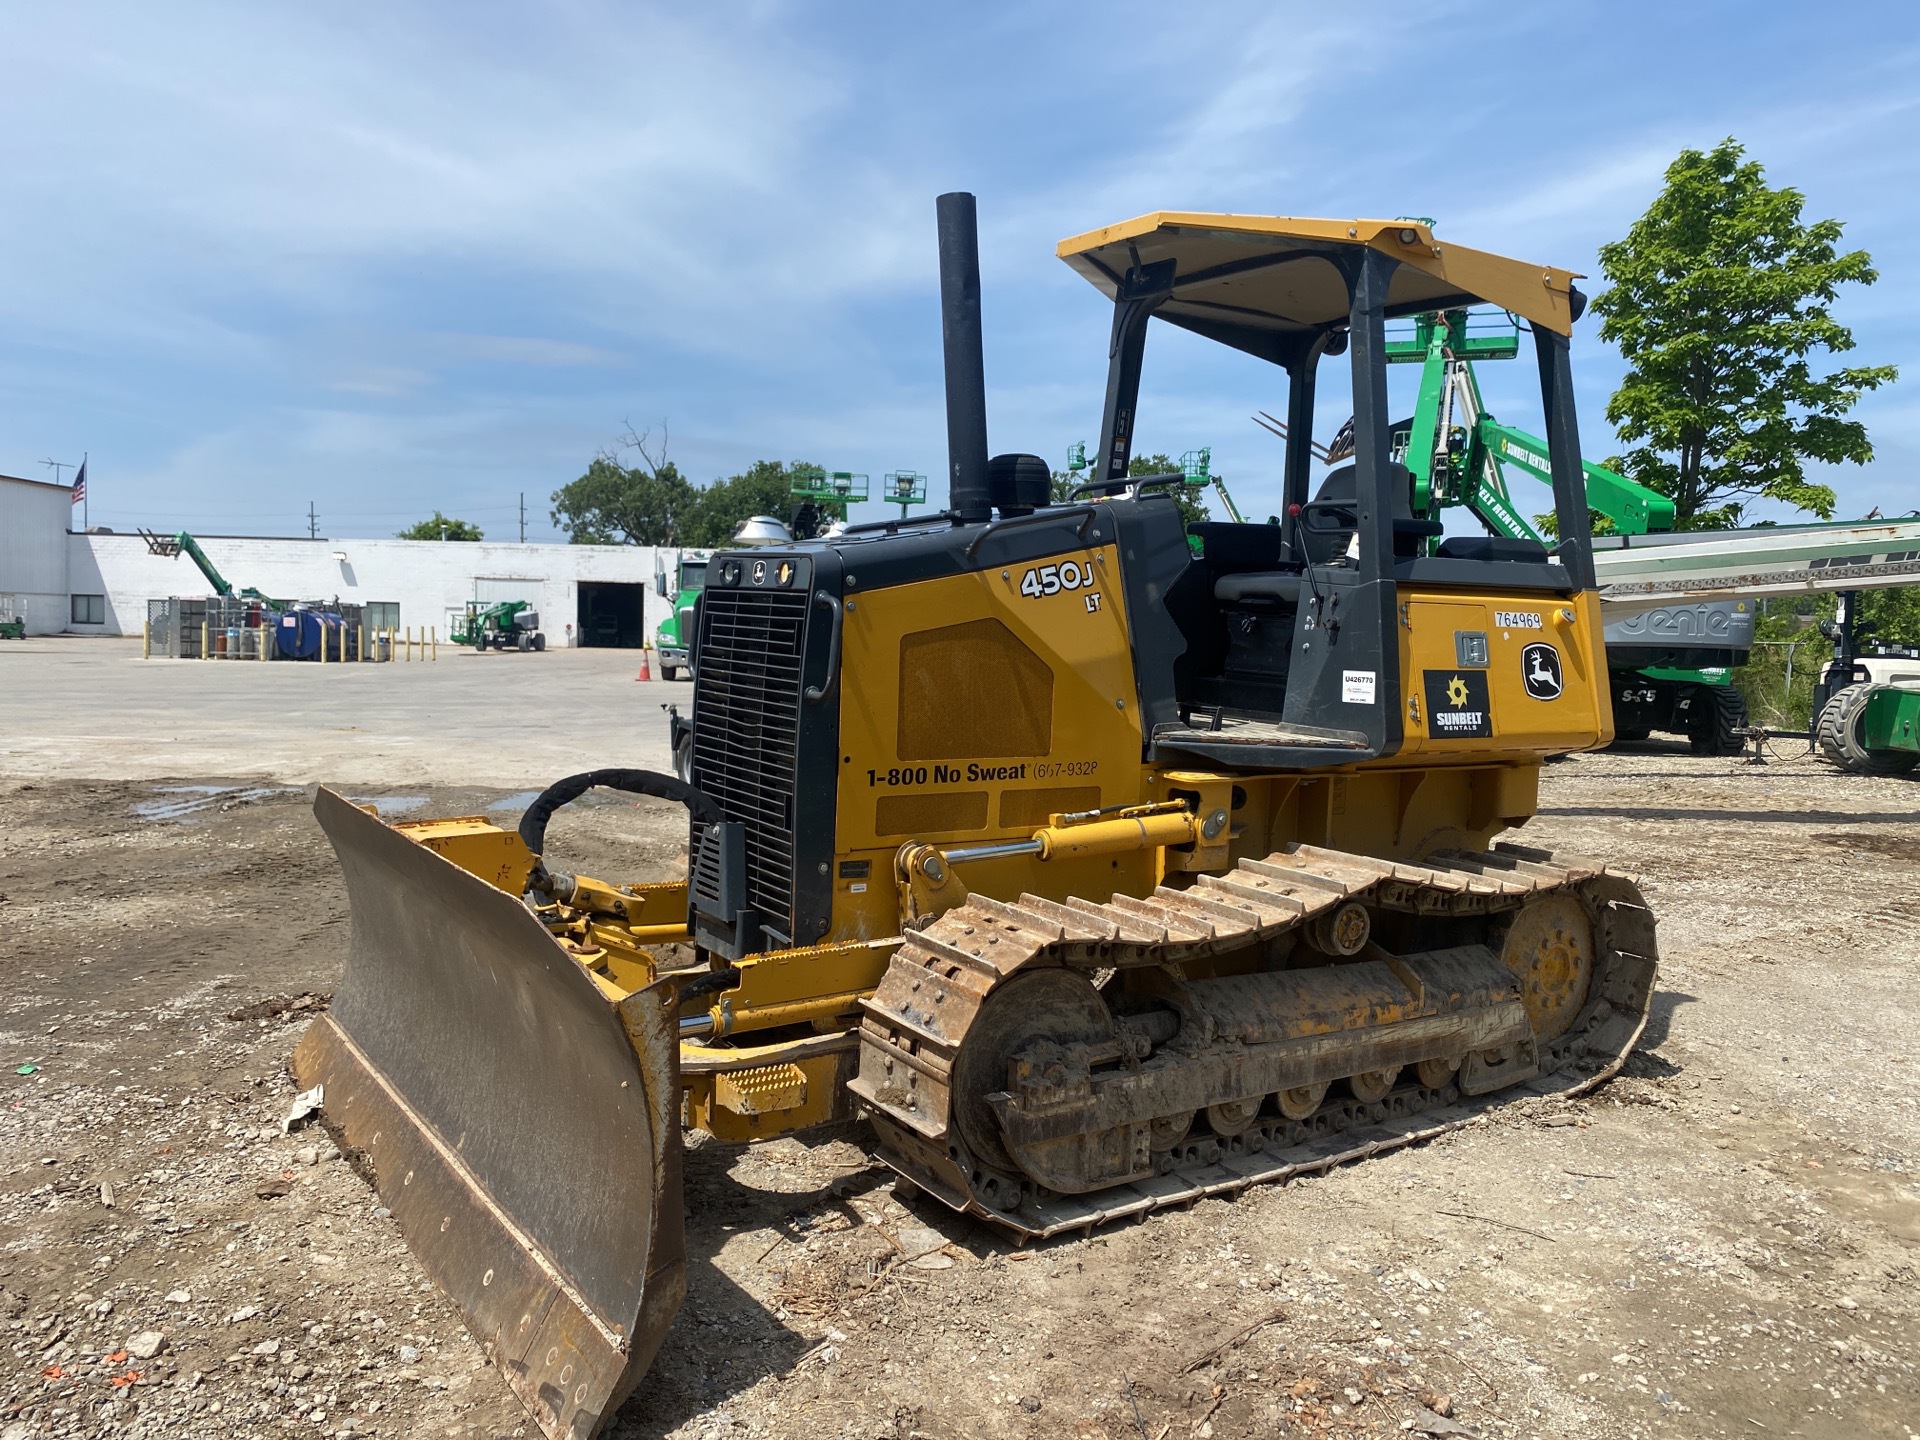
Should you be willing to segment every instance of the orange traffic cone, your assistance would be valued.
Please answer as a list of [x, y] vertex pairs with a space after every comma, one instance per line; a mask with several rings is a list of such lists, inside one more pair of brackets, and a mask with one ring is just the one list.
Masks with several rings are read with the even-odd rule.
[[652, 680], [650, 664], [650, 653], [648, 648], [643, 646], [642, 655], [638, 672], [636, 676], [636, 682], [643, 682]]

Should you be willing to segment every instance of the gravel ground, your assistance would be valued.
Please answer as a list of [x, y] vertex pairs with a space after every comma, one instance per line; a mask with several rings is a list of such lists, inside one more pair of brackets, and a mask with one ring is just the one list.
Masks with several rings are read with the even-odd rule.
[[[1652, 745], [1550, 767], [1528, 841], [1599, 856], [1640, 877], [1660, 918], [1664, 968], [1652, 1026], [1624, 1076], [1585, 1100], [1516, 1105], [1439, 1141], [1306, 1181], [1024, 1251], [920, 1198], [903, 1205], [855, 1127], [743, 1148], [691, 1141], [687, 1180], [691, 1293], [658, 1363], [612, 1429], [620, 1437], [1146, 1437], [1451, 1434], [1524, 1437], [1919, 1436], [1920, 1024], [1920, 787], [1840, 775], [1810, 761], [1755, 768]], [[283, 1134], [291, 1047], [338, 977], [345, 936], [342, 894], [303, 789], [191, 776], [167, 782], [0, 779], [0, 1323], [0, 1440], [59, 1435], [532, 1435], [532, 1426], [416, 1265], [371, 1192], [316, 1127]], [[682, 821], [666, 808], [620, 802], [575, 806], [553, 828], [570, 861], [617, 879], [671, 874]], [[390, 813], [512, 813], [524, 796], [440, 788], [384, 796]]]

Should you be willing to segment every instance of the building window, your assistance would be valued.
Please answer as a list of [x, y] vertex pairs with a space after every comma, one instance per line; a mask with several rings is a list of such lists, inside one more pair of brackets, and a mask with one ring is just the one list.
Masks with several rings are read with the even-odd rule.
[[104, 595], [72, 594], [71, 598], [71, 623], [78, 624], [100, 625], [105, 623]]

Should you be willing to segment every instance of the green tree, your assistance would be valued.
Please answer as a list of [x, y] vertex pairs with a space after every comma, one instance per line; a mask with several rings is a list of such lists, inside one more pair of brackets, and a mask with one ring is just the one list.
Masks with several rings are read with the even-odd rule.
[[[665, 431], [656, 443], [650, 432], [636, 432], [630, 427], [617, 448], [597, 455], [582, 476], [553, 493], [553, 522], [566, 530], [572, 543], [657, 545], [711, 548], [728, 545], [744, 519], [761, 513], [786, 521], [792, 510], [790, 491], [792, 473], [802, 462], [757, 461], [739, 473], [696, 488], [667, 456]], [[623, 463], [622, 450], [633, 452], [633, 464]]]
[[694, 520], [686, 544], [711, 548], [727, 545], [742, 522], [754, 515], [768, 515], [786, 521], [793, 508], [790, 490], [793, 471], [804, 462], [784, 463], [760, 459], [738, 474], [716, 481], [699, 491]]
[[1908, 586], [1866, 591], [1860, 595], [1860, 626], [1870, 640], [1892, 645], [1920, 646], [1920, 587]]
[[[704, 543], [688, 537], [697, 527], [701, 496], [668, 457], [665, 430], [656, 445], [648, 432], [635, 432], [630, 425], [618, 448], [599, 453], [582, 476], [552, 493], [552, 520], [576, 544], [684, 545]], [[619, 450], [634, 451], [634, 464], [623, 464]]]
[[1679, 528], [1719, 528], [1737, 525], [1746, 502], [1763, 497], [1831, 517], [1835, 491], [1806, 477], [1806, 464], [1866, 463], [1874, 455], [1862, 423], [1844, 418], [1862, 394], [1896, 378], [1893, 366], [1851, 367], [1816, 375], [1814, 357], [1852, 349], [1852, 333], [1833, 319], [1829, 308], [1843, 283], [1872, 284], [1878, 277], [1865, 250], [1838, 252], [1842, 225], [1833, 219], [1803, 222], [1800, 191], [1767, 186], [1763, 169], [1730, 137], [1710, 152], [1687, 149], [1667, 168], [1665, 188], [1622, 240], [1601, 247], [1601, 266], [1611, 286], [1594, 300], [1602, 338], [1617, 344], [1630, 369], [1606, 410], [1628, 450], [1609, 465], [1675, 500]]
[[397, 534], [397, 538], [409, 540], [451, 541], [479, 541], [484, 539], [484, 532], [471, 522], [444, 516], [437, 508], [430, 519], [420, 521]]
[[[1176, 485], [1171, 490], [1184, 522], [1187, 526], [1212, 518], [1201, 489]], [[1051, 476], [1051, 498], [1054, 504], [1068, 503], [1073, 489], [1096, 482], [1092, 471], [1073, 472], [1055, 470]], [[1182, 471], [1182, 465], [1164, 453], [1132, 457], [1129, 464], [1128, 477], [1138, 477]]]

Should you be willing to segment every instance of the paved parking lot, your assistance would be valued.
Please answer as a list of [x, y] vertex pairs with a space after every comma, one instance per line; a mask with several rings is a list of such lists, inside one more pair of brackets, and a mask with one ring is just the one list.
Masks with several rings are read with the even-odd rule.
[[340, 666], [309, 663], [143, 660], [138, 639], [41, 637], [0, 644], [0, 772], [18, 778], [269, 777], [283, 783], [539, 786], [566, 773], [613, 764], [670, 770], [665, 704], [691, 698], [687, 682], [635, 683], [639, 652], [592, 649], [478, 653], [441, 644], [435, 660]]

